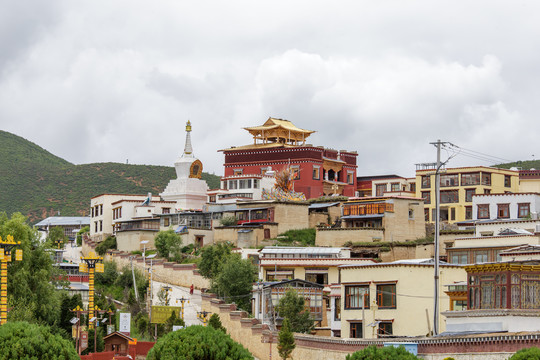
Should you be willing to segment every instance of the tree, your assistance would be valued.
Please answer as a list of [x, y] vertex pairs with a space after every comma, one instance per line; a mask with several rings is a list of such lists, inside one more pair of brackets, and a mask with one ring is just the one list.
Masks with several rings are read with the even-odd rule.
[[284, 360], [288, 359], [295, 348], [296, 347], [293, 333], [291, 332], [289, 318], [285, 318], [283, 321], [282, 326], [279, 332], [278, 341], [278, 350], [280, 357]]
[[204, 247], [201, 254], [201, 260], [198, 266], [199, 271], [202, 276], [213, 281], [215, 280], [221, 271], [221, 268], [223, 264], [231, 254], [232, 245], [225, 243], [220, 243], [210, 246]]
[[217, 330], [224, 331], [222, 332], [226, 333], [226, 329], [222, 324], [220, 318], [218, 314], [215, 313], [211, 315], [211, 316], [208, 323], [208, 326], [212, 327]]
[[96, 251], [99, 255], [103, 255], [110, 249], [117, 249], [117, 245], [116, 238], [115, 236], [108, 236], [107, 238], [98, 245], [97, 245], [95, 249]]
[[235, 342], [227, 335], [222, 332], [211, 327], [205, 327], [198, 325], [188, 327], [179, 331], [171, 332], [159, 339], [147, 355], [147, 360], [189, 359], [194, 360], [217, 359], [240, 360], [252, 360], [253, 356], [241, 345]]
[[181, 254], [182, 246], [182, 241], [181, 236], [176, 233], [172, 228], [168, 230], [164, 231], [159, 231], [154, 241], [156, 249], [157, 249], [159, 256], [164, 257], [168, 259], [172, 257], [173, 258], [177, 258]]
[[310, 333], [314, 326], [314, 320], [311, 319], [309, 311], [305, 307], [305, 300], [303, 296], [298, 295], [297, 291], [291, 288], [292, 289], [287, 290], [284, 296], [279, 300], [279, 304], [276, 306], [276, 310], [279, 314], [280, 317], [290, 320], [291, 332]]
[[171, 316], [166, 320], [165, 327], [165, 332], [169, 332], [173, 331], [173, 327], [176, 326], [185, 326], [185, 324], [184, 320], [179, 317], [177, 317], [176, 312], [177, 311], [172, 311]]
[[90, 230], [89, 226], [84, 226], [86, 227], [82, 227], [79, 232], [78, 232], [76, 236], [76, 240], [77, 246], [82, 246], [82, 240], [83, 234], [86, 234], [90, 232]]
[[72, 342], [61, 337], [60, 335], [52, 333], [50, 328], [46, 326], [42, 326], [25, 322], [8, 322], [0, 327], [0, 358], [5, 359], [52, 359], [79, 360], [79, 357]]
[[530, 348], [525, 348], [518, 351], [511, 357], [510, 356], [509, 360], [540, 360], [540, 349], [536, 347], [532, 347]]
[[65, 245], [69, 240], [67, 236], [66, 236], [62, 227], [56, 226], [49, 229], [46, 241], [48, 247], [53, 248], [63, 248]]
[[66, 293], [62, 293], [61, 298], [61, 311], [59, 327], [65, 330], [67, 334], [71, 333], [72, 325], [70, 321], [76, 314], [70, 311], [79, 305], [82, 309], [83, 305], [81, 295], [77, 294], [77, 295], [70, 296]]
[[19, 213], [14, 213], [9, 219], [5, 213], [0, 213], [0, 235], [4, 240], [8, 234], [13, 236], [15, 240], [21, 242], [18, 247], [23, 250], [23, 261], [12, 261], [8, 267], [8, 307], [12, 308], [8, 315], [11, 321], [21, 321], [38, 322], [57, 327], [60, 321], [60, 301], [61, 293], [56, 287], [66, 287], [67, 283], [62, 278], [62, 272], [53, 266], [50, 254], [46, 250], [46, 246], [40, 243], [38, 232], [26, 223], [26, 218]]
[[215, 281], [216, 290], [218, 291], [218, 295], [223, 295], [225, 301], [234, 301], [238, 306], [240, 308], [251, 313], [251, 293], [253, 288], [253, 284], [256, 280], [256, 268], [249, 259], [241, 259], [238, 254], [234, 254], [229, 256], [223, 265], [220, 273]]
[[237, 225], [237, 221], [238, 222], [235, 216], [233, 215], [229, 215], [231, 216], [225, 216], [220, 219], [220, 224], [223, 226], [233, 226]]
[[391, 346], [379, 348], [374, 345], [365, 348], [352, 354], [346, 355], [346, 360], [384, 360], [388, 359], [397, 360], [419, 360], [419, 358], [406, 350], [403, 346], [395, 347]]

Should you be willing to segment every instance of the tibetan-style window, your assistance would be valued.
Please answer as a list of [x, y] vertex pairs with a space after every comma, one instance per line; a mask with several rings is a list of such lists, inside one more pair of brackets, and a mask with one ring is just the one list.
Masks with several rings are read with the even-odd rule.
[[377, 305], [381, 308], [396, 308], [396, 284], [378, 284], [377, 287]]
[[365, 300], [363, 305], [365, 309], [369, 309], [370, 303], [369, 289], [369, 285], [353, 285], [345, 286], [345, 300], [344, 309], [362, 309], [362, 297]]
[[518, 217], [521, 218], [528, 218], [530, 215], [530, 203], [519, 203], [518, 206]]
[[508, 218], [510, 217], [509, 208], [509, 204], [497, 204], [498, 209], [497, 214], [497, 218]]
[[489, 204], [478, 204], [477, 207], [477, 218], [480, 219], [489, 219], [490, 216], [489, 211]]
[[457, 174], [451, 174], [447, 175], [441, 175], [440, 178], [440, 186], [442, 187], [459, 186], [459, 175]]

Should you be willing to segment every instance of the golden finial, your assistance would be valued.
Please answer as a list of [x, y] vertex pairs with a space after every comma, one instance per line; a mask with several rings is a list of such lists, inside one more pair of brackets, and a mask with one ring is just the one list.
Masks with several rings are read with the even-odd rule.
[[190, 121], [188, 120], [187, 124], [186, 125], [186, 132], [191, 132], [192, 130]]

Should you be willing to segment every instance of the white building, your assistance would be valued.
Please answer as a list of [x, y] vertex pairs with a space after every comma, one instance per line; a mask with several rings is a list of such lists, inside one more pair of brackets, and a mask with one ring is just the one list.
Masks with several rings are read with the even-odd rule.
[[107, 236], [114, 235], [117, 228], [120, 222], [148, 217], [165, 213], [169, 213], [173, 210], [176, 203], [173, 201], [161, 201], [160, 196], [144, 195], [112, 194], [102, 194], [91, 198], [90, 236], [92, 240], [99, 242], [106, 239]]
[[164, 200], [169, 201], [176, 201], [176, 210], [202, 210], [207, 200], [207, 193], [208, 187], [206, 181], [202, 180], [201, 177], [203, 166], [200, 160], [194, 157], [193, 152], [190, 135], [191, 129], [191, 124], [188, 120], [186, 127], [186, 140], [184, 152], [180, 158], [174, 164], [176, 169], [177, 179], [171, 180], [161, 195]]
[[263, 174], [239, 174], [221, 178], [220, 189], [208, 190], [208, 203], [215, 204], [233, 204], [237, 202], [237, 200], [262, 200], [262, 190], [265, 189], [269, 190], [273, 188], [275, 183], [274, 171], [270, 171]]
[[480, 194], [472, 195], [472, 208], [473, 212], [472, 217], [473, 220], [494, 220], [523, 219], [538, 219], [538, 213], [540, 210], [540, 193], [505, 193], [503, 194]]

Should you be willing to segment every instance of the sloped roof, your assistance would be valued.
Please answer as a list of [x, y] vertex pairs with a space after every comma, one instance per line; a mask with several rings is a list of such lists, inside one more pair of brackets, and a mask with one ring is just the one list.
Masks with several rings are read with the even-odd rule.
[[269, 118], [262, 126], [249, 127], [243, 128], [246, 130], [255, 132], [264, 131], [281, 128], [285, 129], [292, 132], [299, 132], [308, 135], [315, 132], [310, 130], [302, 129], [295, 126], [291, 121], [269, 117]]

